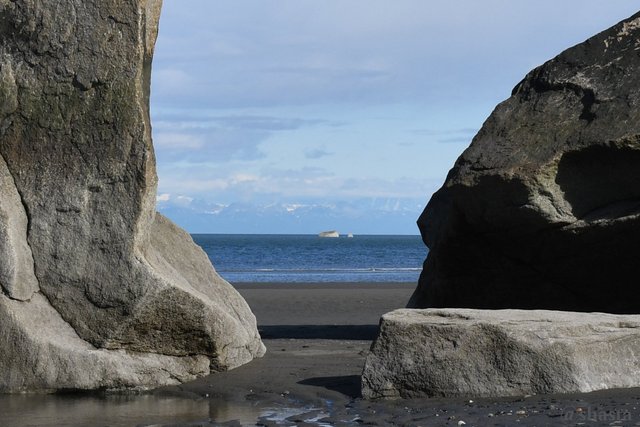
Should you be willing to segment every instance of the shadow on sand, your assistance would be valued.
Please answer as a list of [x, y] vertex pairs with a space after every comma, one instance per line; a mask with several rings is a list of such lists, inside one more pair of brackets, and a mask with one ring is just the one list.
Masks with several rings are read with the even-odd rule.
[[297, 384], [323, 387], [329, 390], [341, 393], [353, 399], [361, 397], [361, 375], [352, 375], [350, 376], [342, 376], [318, 377], [306, 379], [298, 382]]
[[260, 334], [263, 339], [319, 339], [342, 340], [364, 340], [371, 341], [376, 338], [378, 331], [378, 325], [269, 325], [258, 327]]

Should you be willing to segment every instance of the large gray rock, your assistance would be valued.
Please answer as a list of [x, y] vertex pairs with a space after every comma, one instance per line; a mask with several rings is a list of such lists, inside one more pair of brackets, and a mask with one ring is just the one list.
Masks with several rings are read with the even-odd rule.
[[430, 250], [419, 285], [409, 305], [413, 307], [534, 308], [625, 313], [640, 313], [638, 289], [640, 246], [640, 30], [640, 13], [560, 54], [528, 74], [515, 88], [511, 97], [499, 104], [450, 172], [443, 186], [432, 198], [418, 222], [424, 239]]
[[34, 0], [0, 0], [0, 283], [3, 294], [0, 298], [0, 345], [3, 362], [0, 366], [0, 391], [49, 390], [59, 388], [112, 388], [166, 384], [241, 365], [264, 353], [252, 312], [239, 295], [215, 273], [205, 253], [193, 243], [189, 235], [155, 212], [156, 175], [149, 114], [149, 78], [161, 4], [161, 0], [65, 0], [46, 2]]
[[635, 387], [640, 386], [640, 316], [548, 311], [544, 310], [504, 310], [440, 309], [415, 310], [401, 309], [382, 316], [380, 333], [366, 361], [362, 381], [362, 393], [365, 398], [402, 398], [443, 396], [449, 397], [462, 396], [476, 397], [511, 396], [544, 393], [587, 392], [601, 389]]

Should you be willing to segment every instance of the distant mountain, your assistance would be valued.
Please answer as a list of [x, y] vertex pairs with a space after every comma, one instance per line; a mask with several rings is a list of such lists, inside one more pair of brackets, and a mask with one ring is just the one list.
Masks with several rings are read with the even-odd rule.
[[158, 197], [157, 210], [192, 233], [303, 234], [316, 234], [324, 230], [335, 229], [345, 234], [351, 232], [358, 234], [418, 234], [416, 220], [425, 206], [412, 199], [359, 199], [348, 201], [301, 203], [274, 203], [258, 204], [237, 202], [228, 205], [212, 203], [184, 196], [174, 196], [163, 194]]

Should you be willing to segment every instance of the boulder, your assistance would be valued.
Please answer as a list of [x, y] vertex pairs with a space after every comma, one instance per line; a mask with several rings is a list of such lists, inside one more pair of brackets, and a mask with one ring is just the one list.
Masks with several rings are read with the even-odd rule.
[[382, 316], [380, 332], [366, 360], [362, 381], [362, 393], [364, 398], [469, 397], [520, 396], [529, 394], [583, 392], [613, 388], [638, 387], [640, 383], [637, 373], [640, 369], [640, 316], [536, 310], [429, 309], [422, 310], [400, 309]]
[[162, 0], [100, 0], [72, 1], [0, 0], [0, 272], [0, 351], [5, 362], [0, 366], [0, 392], [109, 388], [150, 387], [192, 379], [210, 372], [233, 368], [265, 353], [252, 312], [237, 292], [216, 274], [205, 253], [195, 245], [190, 236], [154, 211], [157, 182], [149, 113], [151, 63]]
[[408, 306], [417, 308], [438, 307], [552, 309], [575, 311], [602, 311], [616, 313], [640, 313], [640, 301], [638, 297], [640, 217], [640, 14], [636, 14], [609, 29], [566, 51], [530, 72], [514, 89], [511, 97], [497, 106], [467, 149], [456, 162], [441, 189], [434, 194], [418, 222], [424, 241], [430, 250], [418, 287]]

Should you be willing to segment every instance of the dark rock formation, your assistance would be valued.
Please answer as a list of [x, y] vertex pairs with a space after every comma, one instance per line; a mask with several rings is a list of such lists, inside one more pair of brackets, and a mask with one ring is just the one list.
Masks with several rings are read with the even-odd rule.
[[156, 176], [149, 115], [149, 77], [162, 0], [62, 0], [58, 1], [14, 0], [0, 2], [0, 256], [0, 320], [0, 345], [3, 362], [0, 372], [0, 391], [45, 390], [60, 388], [112, 388], [156, 385], [189, 379], [209, 372], [235, 367], [264, 352], [251, 311], [241, 297], [215, 273], [207, 257], [186, 234], [155, 212]]
[[402, 309], [384, 315], [381, 322], [380, 333], [367, 357], [362, 378], [362, 392], [364, 398], [470, 397], [520, 396], [534, 394], [589, 392], [602, 389], [636, 387], [640, 385], [637, 373], [640, 362], [636, 355], [640, 352], [640, 316], [566, 312], [539, 310], [500, 310], [444, 309], [412, 310]]
[[640, 313], [638, 282], [640, 275], [640, 87], [640, 13], [560, 54], [528, 74], [514, 89], [511, 97], [499, 104], [450, 172], [443, 187], [434, 195], [418, 222], [425, 242], [430, 250], [419, 286], [408, 305], [415, 307], [537, 308], [626, 313]]

